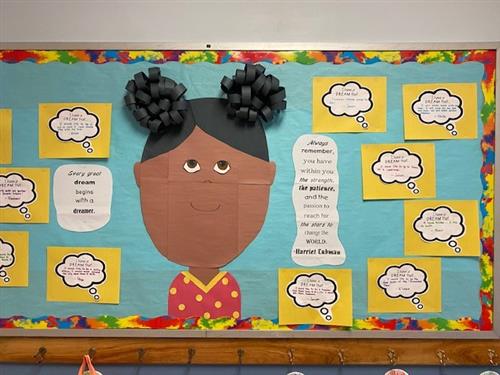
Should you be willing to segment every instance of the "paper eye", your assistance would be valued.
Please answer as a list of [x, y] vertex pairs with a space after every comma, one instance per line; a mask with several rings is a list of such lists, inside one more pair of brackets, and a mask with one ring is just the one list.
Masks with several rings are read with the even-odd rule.
[[229, 162], [225, 160], [220, 160], [215, 164], [213, 170], [220, 174], [226, 174], [231, 168]]
[[190, 159], [185, 162], [183, 167], [185, 171], [186, 171], [189, 173], [194, 173], [200, 170], [201, 168], [199, 164], [196, 160], [192, 159]]

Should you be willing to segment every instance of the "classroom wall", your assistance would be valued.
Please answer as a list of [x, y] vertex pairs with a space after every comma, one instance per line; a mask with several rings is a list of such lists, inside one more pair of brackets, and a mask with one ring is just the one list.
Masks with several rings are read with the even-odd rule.
[[105, 41], [120, 42], [308, 42], [342, 43], [500, 41], [500, 1], [426, 0], [417, 1], [405, 0], [376, 1], [372, 0], [294, 1], [235, 1], [111, 0], [0, 0], [0, 42], [52, 41], [99, 42]]
[[[181, 43], [254, 42], [365, 43], [400, 42], [457, 42], [500, 41], [500, 1], [403, 1], [364, 1], [360, 0], [340, 1], [162, 1], [144, 0], [140, 1], [52, 0], [0, 0], [0, 42], [177, 42]], [[242, 371], [236, 367], [214, 367], [204, 366], [191, 369], [191, 374], [281, 374], [290, 369], [284, 367], [249, 367]], [[37, 366], [0, 364], [0, 374], [61, 374], [76, 373], [75, 366]], [[140, 374], [184, 374], [189, 369], [178, 367], [156, 367], [141, 369]], [[388, 369], [379, 367], [363, 368], [356, 367], [344, 370], [343, 374], [380, 374]], [[137, 368], [133, 366], [119, 368], [112, 366], [105, 369], [104, 374], [136, 374]], [[339, 369], [318, 367], [302, 369], [307, 374], [337, 374]], [[482, 368], [447, 368], [446, 374], [479, 374]], [[439, 374], [439, 368], [413, 369], [412, 374]]]

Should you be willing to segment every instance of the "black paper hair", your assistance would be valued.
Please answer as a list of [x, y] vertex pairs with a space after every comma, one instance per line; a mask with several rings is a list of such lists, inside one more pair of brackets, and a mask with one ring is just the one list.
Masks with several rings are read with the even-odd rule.
[[155, 133], [161, 132], [169, 126], [182, 124], [188, 105], [183, 96], [187, 90], [182, 83], [178, 84], [174, 81], [166, 77], [162, 76], [159, 67], [153, 67], [148, 70], [150, 76], [146, 76], [143, 72], [136, 73], [133, 80], [128, 81], [126, 87], [127, 93], [124, 98], [127, 106], [133, 113], [136, 120], [144, 127]]
[[[134, 75], [134, 80], [129, 81], [126, 88], [128, 92], [125, 98], [125, 103], [139, 123], [150, 130], [150, 134], [145, 145], [141, 161], [145, 161], [172, 150], [181, 144], [192, 132], [196, 126], [220, 141], [238, 150], [266, 161], [269, 160], [266, 136], [261, 120], [270, 121], [276, 112], [286, 108], [285, 91], [279, 84], [279, 80], [273, 76], [264, 74], [265, 69], [260, 65], [246, 65], [244, 70], [238, 69], [232, 79], [224, 77], [221, 83], [222, 90], [227, 94], [229, 98], [204, 98], [185, 100], [182, 97], [186, 90], [185, 86], [160, 75], [159, 68], [149, 68], [149, 78], [142, 72]], [[169, 100], [170, 106], [160, 107], [161, 100]], [[152, 99], [147, 103], [147, 97], [141, 94], [137, 98], [137, 92], [144, 92]], [[162, 90], [157, 91], [157, 85], [163, 81]], [[158, 113], [152, 102], [164, 111]], [[250, 90], [250, 102], [247, 98]]]
[[254, 65], [246, 64], [244, 69], [237, 69], [234, 76], [230, 78], [226, 76], [221, 80], [221, 88], [227, 95], [229, 103], [228, 110], [229, 115], [254, 124], [259, 118], [266, 122], [271, 121], [275, 112], [286, 109], [286, 93], [284, 87], [281, 87], [279, 81], [274, 75], [265, 75], [265, 68], [259, 64]]

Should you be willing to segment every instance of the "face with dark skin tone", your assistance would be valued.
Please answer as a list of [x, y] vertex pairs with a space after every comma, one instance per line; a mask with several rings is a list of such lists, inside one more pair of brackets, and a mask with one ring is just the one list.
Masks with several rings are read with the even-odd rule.
[[192, 274], [206, 284], [218, 273], [220, 268], [229, 263], [239, 255], [257, 235], [263, 225], [268, 206], [270, 187], [275, 177], [275, 164], [244, 153], [216, 139], [196, 126], [193, 131], [181, 145], [170, 151], [135, 165], [134, 170], [136, 181], [140, 189], [142, 214], [146, 228], [153, 242], [162, 255], [174, 263], [187, 266]]

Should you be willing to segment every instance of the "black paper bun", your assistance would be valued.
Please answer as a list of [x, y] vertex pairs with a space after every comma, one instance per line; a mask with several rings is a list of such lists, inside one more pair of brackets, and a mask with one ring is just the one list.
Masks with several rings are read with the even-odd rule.
[[148, 76], [142, 72], [135, 74], [133, 79], [128, 81], [126, 87], [127, 93], [124, 98], [127, 107], [132, 111], [135, 118], [143, 127], [147, 128], [154, 133], [160, 133], [168, 127], [182, 124], [188, 105], [187, 101], [182, 97], [187, 90], [182, 83], [178, 84], [174, 81], [166, 77], [162, 76], [159, 67], [153, 67], [148, 69]]
[[234, 76], [230, 78], [225, 75], [221, 82], [221, 87], [229, 102], [228, 111], [229, 115], [254, 124], [259, 118], [266, 122], [272, 120], [275, 113], [286, 108], [286, 93], [284, 87], [280, 86], [279, 81], [274, 75], [265, 75], [265, 68], [259, 64], [254, 65], [250, 64], [246, 64], [244, 69], [237, 69]]

